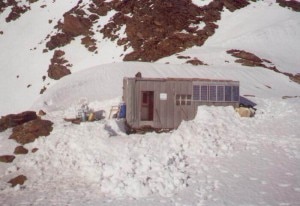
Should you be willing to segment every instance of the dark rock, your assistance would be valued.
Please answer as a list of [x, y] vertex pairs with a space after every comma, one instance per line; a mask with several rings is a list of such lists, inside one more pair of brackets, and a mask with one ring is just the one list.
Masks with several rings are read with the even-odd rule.
[[27, 179], [27, 177], [23, 175], [20, 175], [14, 178], [7, 182], [9, 183], [13, 186], [11, 187], [14, 187], [19, 184], [19, 185], [23, 185]]
[[200, 60], [196, 58], [192, 59], [185, 62], [196, 66], [199, 65], [208, 65], [206, 64]]
[[39, 110], [38, 114], [39, 116], [43, 116], [46, 115], [46, 112], [42, 111], [44, 110]]
[[15, 156], [13, 155], [2, 155], [4, 156], [0, 156], [0, 162], [6, 163], [10, 163], [13, 162], [14, 158], [15, 160]]
[[79, 16], [75, 16], [72, 14], [65, 14], [64, 17], [64, 23], [62, 27], [62, 31], [67, 34], [69, 34], [74, 37], [76, 36], [83, 35], [88, 35], [89, 33], [89, 31], [90, 27], [91, 29], [92, 23], [90, 19]]
[[285, 0], [276, 0], [277, 4], [278, 2], [280, 6], [285, 7], [291, 8], [291, 9], [295, 11], [300, 12], [300, 2], [298, 1], [293, 0], [289, 1]]
[[67, 75], [71, 74], [71, 73], [69, 69], [68, 70], [66, 66], [62, 65], [54, 64], [56, 65], [50, 65], [48, 70], [48, 74], [49, 78], [56, 80], [58, 80]]
[[8, 128], [15, 127], [15, 126], [20, 125], [26, 122], [37, 119], [37, 117], [36, 112], [32, 111], [27, 111], [17, 114], [10, 114], [6, 116], [3, 116], [0, 120], [0, 133]]
[[[64, 56], [65, 52], [61, 50], [55, 50], [53, 57], [51, 60], [51, 65], [50, 63], [47, 73], [48, 71], [48, 77], [52, 79], [57, 80], [67, 75], [71, 74], [71, 71], [66, 67], [70, 67], [68, 65], [68, 61], [64, 59], [63, 54]], [[45, 91], [40, 91], [43, 92]]]
[[249, 3], [247, 0], [233, 0], [235, 1], [229, 0], [222, 0], [222, 1], [224, 5], [229, 11], [234, 12], [234, 11], [242, 8], [250, 4]]
[[6, 17], [5, 21], [6, 19], [6, 23], [7, 22], [13, 21], [17, 19], [22, 15], [20, 14], [23, 14], [31, 8], [26, 6], [21, 7], [17, 5], [15, 5], [11, 10], [10, 15], [9, 13], [8, 17]]
[[17, 146], [14, 151], [14, 154], [27, 154], [28, 152], [28, 150], [22, 146]]
[[15, 127], [13, 128], [13, 132], [10, 136], [9, 139], [13, 139], [17, 141], [19, 143], [24, 145], [25, 144], [32, 142], [37, 138], [41, 136], [48, 136], [53, 129], [52, 125], [54, 124], [51, 121], [47, 120], [36, 119], [36, 120], [31, 121]]
[[38, 148], [33, 148], [31, 152], [34, 153], [38, 151]]
[[56, 48], [64, 46], [70, 43], [74, 38], [72, 36], [65, 33], [58, 33], [56, 34], [57, 35], [51, 36], [50, 40], [46, 43], [46, 47], [50, 50], [52, 50]]

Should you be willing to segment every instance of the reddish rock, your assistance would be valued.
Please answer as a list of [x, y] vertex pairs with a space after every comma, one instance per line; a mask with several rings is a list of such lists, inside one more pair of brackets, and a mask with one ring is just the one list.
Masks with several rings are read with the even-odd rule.
[[13, 186], [11, 187], [14, 187], [19, 184], [19, 185], [23, 185], [27, 179], [27, 177], [23, 175], [20, 175], [14, 178], [7, 182], [9, 183]]
[[192, 59], [185, 62], [196, 66], [199, 65], [208, 65], [206, 64], [200, 60], [196, 58]]
[[22, 146], [17, 146], [14, 151], [14, 154], [27, 154], [28, 152], [28, 150]]
[[255, 66], [267, 68], [267, 66], [265, 65], [263, 60], [257, 56], [249, 52], [247, 52], [242, 50], [238, 50], [232, 49], [234, 50], [228, 50], [227, 53], [228, 53], [237, 58], [238, 58], [235, 62], [239, 63], [245, 66], [246, 66], [257, 67]]
[[27, 111], [17, 114], [10, 114], [6, 116], [1, 117], [0, 122], [0, 133], [8, 128], [15, 127], [15, 126], [20, 125], [24, 123], [32, 120], [37, 119], [37, 117], [36, 112], [32, 111]]
[[52, 36], [51, 36], [50, 40], [46, 43], [46, 47], [50, 50], [52, 50], [56, 48], [64, 46], [70, 43], [74, 38], [70, 35], [63, 33], [57, 33], [56, 35]]
[[58, 80], [63, 77], [72, 73], [70, 72], [69, 68], [68, 70], [66, 66], [62, 65], [54, 64], [56, 65], [50, 65], [48, 71], [48, 77], [55, 80]]
[[[64, 56], [65, 52], [61, 50], [55, 50], [53, 57], [51, 60], [51, 65], [50, 63], [47, 73], [48, 71], [48, 77], [52, 79], [57, 80], [67, 75], [71, 74], [71, 72], [68, 68], [68, 61], [64, 59], [63, 54]], [[42, 90], [41, 92], [43, 92]]]
[[9, 163], [14, 162], [12, 161], [16, 158], [15, 157], [14, 155], [4, 155], [0, 156], [0, 162], [7, 163]]
[[285, 7], [291, 8], [291, 9], [295, 11], [300, 12], [300, 2], [293, 0], [289, 1], [285, 0], [276, 0], [277, 4], [278, 2], [280, 6]]
[[48, 136], [52, 130], [54, 128], [52, 127], [53, 123], [51, 121], [47, 120], [36, 119], [36, 120], [31, 121], [15, 127], [13, 128], [13, 132], [10, 136], [9, 139], [13, 139], [17, 141], [19, 143], [23, 145], [34, 141], [37, 138], [41, 136]]
[[62, 31], [67, 34], [69, 34], [74, 37], [76, 36], [83, 35], [88, 35], [89, 33], [89, 29], [91, 28], [92, 24], [91, 20], [90, 19], [79, 16], [74, 16], [71, 14], [68, 14], [64, 15], [64, 22], [62, 27]]
[[19, 18], [21, 15], [22, 14], [29, 10], [30, 8], [31, 7], [27, 7], [25, 6], [21, 7], [17, 5], [15, 5], [12, 9], [10, 13], [6, 19], [5, 18], [6, 22], [8, 22], [13, 21]]
[[31, 152], [34, 153], [36, 153], [38, 150], [38, 148], [33, 148]]
[[247, 0], [233, 0], [235, 1], [229, 0], [221, 0], [226, 8], [230, 11], [232, 12], [236, 10], [240, 9], [250, 4], [249, 3]]

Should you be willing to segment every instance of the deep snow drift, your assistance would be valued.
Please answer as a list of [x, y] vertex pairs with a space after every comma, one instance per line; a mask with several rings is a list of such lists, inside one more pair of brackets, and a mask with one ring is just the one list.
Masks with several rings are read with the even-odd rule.
[[[236, 60], [225, 52], [229, 49], [243, 49], [270, 60], [283, 72], [299, 73], [300, 66], [298, 62], [300, 22], [299, 14], [280, 7], [272, 0], [256, 2], [234, 13], [225, 10], [216, 33], [200, 48], [192, 48], [180, 54], [162, 59], [157, 63], [111, 63], [120, 61], [120, 49], [111, 43], [105, 42], [101, 45], [105, 50], [97, 55], [92, 56], [79, 44], [79, 40], [64, 49], [68, 51], [68, 59], [74, 66], [73, 74], [58, 81], [43, 82], [41, 76], [45, 74], [51, 53], [40, 55], [45, 43], [42, 41], [51, 30], [53, 25], [44, 24], [42, 30], [35, 29], [36, 24], [60, 17], [63, 12], [76, 4], [76, 1], [56, 1], [40, 14], [39, 4], [46, 3], [41, 1], [19, 21], [9, 24], [0, 24], [5, 35], [0, 36], [0, 43], [7, 52], [1, 54], [0, 68], [10, 68], [0, 72], [1, 94], [0, 115], [31, 109], [37, 110], [42, 109], [48, 113], [43, 118], [54, 121], [54, 129], [48, 137], [42, 137], [24, 146], [30, 151], [34, 148], [38, 148], [37, 152], [17, 156], [13, 163], [0, 163], [0, 205], [210, 205], [214, 206], [227, 205], [300, 205], [300, 124], [299, 120], [300, 100], [300, 86], [284, 75], [262, 68], [243, 67], [233, 62]], [[146, 77], [191, 77], [238, 80], [241, 84], [241, 96], [257, 104], [257, 111], [254, 118], [240, 118], [231, 107], [199, 107], [197, 116], [194, 120], [182, 123], [178, 129], [168, 133], [148, 133], [144, 135], [125, 135], [123, 120], [109, 119], [77, 125], [63, 120], [75, 116], [83, 100], [89, 102], [89, 107], [97, 111], [105, 110], [107, 118], [111, 106], [120, 103], [122, 94], [122, 77], [133, 76], [139, 71]], [[8, 139], [13, 130], [9, 129], [0, 133], [0, 155], [12, 154], [18, 144], [13, 140]], [[204, 61], [209, 66], [187, 66], [184, 59], [178, 59], [177, 55], [196, 57]], [[7, 182], [12, 178], [21, 174], [26, 175], [28, 179], [24, 185], [12, 188]], [[25, 28], [32, 32], [32, 38], [17, 35], [17, 28]], [[43, 95], [38, 94], [42, 86], [51, 82], [49, 87]], [[0, 13], [1, 22], [5, 15]], [[201, 4], [206, 2], [192, 1]], [[15, 56], [18, 61], [10, 57]]]

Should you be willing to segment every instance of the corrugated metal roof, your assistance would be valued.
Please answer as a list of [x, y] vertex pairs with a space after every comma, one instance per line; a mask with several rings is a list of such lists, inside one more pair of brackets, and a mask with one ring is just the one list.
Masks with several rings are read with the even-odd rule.
[[238, 83], [239, 81], [230, 80], [218, 79], [214, 79], [198, 78], [174, 78], [170, 77], [164, 78], [148, 78], [141, 77], [143, 78], [137, 77], [124, 77], [124, 79], [139, 81], [198, 81], [215, 82], [234, 82]]

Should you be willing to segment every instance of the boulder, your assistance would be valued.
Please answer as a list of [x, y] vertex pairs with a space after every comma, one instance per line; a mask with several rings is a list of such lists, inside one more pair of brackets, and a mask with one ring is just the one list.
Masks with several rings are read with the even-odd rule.
[[36, 120], [31, 121], [15, 127], [13, 129], [13, 133], [10, 135], [9, 139], [13, 139], [17, 141], [19, 143], [23, 145], [34, 141], [37, 138], [41, 136], [48, 136], [53, 129], [52, 125], [54, 124], [51, 121], [47, 120], [36, 119]]
[[28, 149], [27, 149], [22, 146], [17, 146], [14, 151], [14, 154], [27, 154], [28, 153]]
[[8, 128], [14, 127], [22, 124], [29, 121], [37, 119], [37, 117], [36, 112], [32, 111], [27, 111], [17, 114], [11, 114], [4, 116], [0, 119], [0, 133]]
[[242, 107], [238, 107], [240, 108], [236, 108], [235, 111], [242, 117], [253, 117], [255, 114], [255, 110], [252, 108]]
[[23, 185], [24, 183], [27, 179], [27, 177], [23, 175], [20, 175], [8, 181], [8, 184], [9, 182], [12, 186], [13, 187], [14, 187], [19, 184], [19, 185]]
[[0, 162], [7, 163], [9, 163], [14, 162], [12, 161], [16, 158], [15, 157], [14, 155], [4, 155], [0, 156]]

